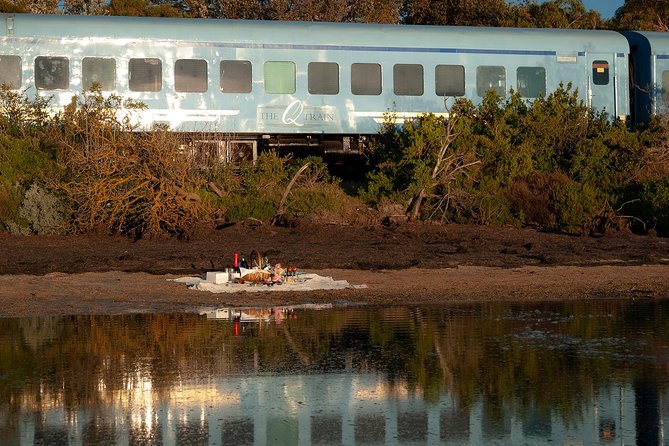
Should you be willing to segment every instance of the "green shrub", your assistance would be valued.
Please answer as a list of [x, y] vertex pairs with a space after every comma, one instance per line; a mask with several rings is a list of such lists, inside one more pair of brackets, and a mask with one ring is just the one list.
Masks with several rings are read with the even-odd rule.
[[656, 229], [658, 233], [665, 234], [669, 234], [669, 176], [649, 181], [642, 184], [638, 194], [639, 199], [629, 207], [633, 209], [631, 214], [639, 217], [646, 225], [641, 230]]
[[439, 214], [439, 218], [443, 218], [448, 212], [449, 195], [452, 185], [466, 177], [479, 162], [469, 146], [455, 144], [457, 136], [461, 130], [460, 118], [454, 114], [448, 119], [430, 114], [426, 114], [416, 119], [405, 121], [401, 127], [396, 127], [393, 115], [388, 116], [381, 135], [375, 142], [372, 158], [376, 163], [376, 169], [367, 174], [367, 185], [359, 191], [359, 197], [371, 204], [377, 204], [384, 200], [389, 200], [396, 203], [405, 203], [405, 212], [413, 218], [417, 218], [426, 214]]
[[61, 171], [55, 158], [55, 153], [49, 148], [45, 149], [43, 144], [38, 137], [19, 137], [0, 133], [0, 229], [9, 230], [9, 224], [16, 231], [21, 227], [27, 230], [29, 224], [20, 214], [20, 208], [26, 193], [31, 186], [37, 182], [44, 183], [57, 183]]
[[12, 90], [6, 85], [1, 85], [0, 90], [0, 130], [4, 133], [19, 138], [34, 136], [38, 138], [43, 142], [47, 142], [50, 129], [54, 127], [55, 122], [49, 111], [50, 107], [51, 97], [44, 97], [38, 96], [33, 99], [28, 98], [25, 92]]
[[593, 224], [597, 221], [597, 217], [604, 211], [605, 203], [599, 196], [598, 191], [587, 183], [581, 184], [572, 182], [557, 186], [554, 199], [556, 215], [556, 226], [554, 229], [570, 233], [577, 233], [581, 234], [589, 232], [593, 229]]

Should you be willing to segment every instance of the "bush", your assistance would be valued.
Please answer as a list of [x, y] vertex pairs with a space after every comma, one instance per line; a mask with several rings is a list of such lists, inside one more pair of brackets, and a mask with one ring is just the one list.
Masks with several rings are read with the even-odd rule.
[[396, 126], [394, 117], [389, 115], [379, 138], [375, 141], [372, 158], [376, 163], [376, 170], [371, 171], [367, 177], [367, 184], [359, 193], [360, 197], [371, 204], [378, 204], [385, 199], [396, 203], [404, 203], [406, 213], [415, 219], [427, 212], [441, 218], [449, 212], [450, 192], [454, 184], [464, 180], [479, 162], [469, 146], [454, 144], [461, 129], [461, 123], [458, 115], [453, 115], [448, 119], [430, 114], [426, 114], [416, 119], [405, 121], [402, 126]]
[[538, 172], [525, 178], [518, 179], [511, 184], [508, 190], [508, 195], [512, 207], [524, 224], [531, 227], [548, 230], [556, 230], [558, 226], [558, 219], [555, 199], [558, 193], [559, 188], [570, 183], [570, 179], [563, 173], [546, 173]]
[[56, 161], [54, 152], [36, 137], [18, 137], [7, 134], [0, 134], [0, 227], [9, 230], [10, 224], [16, 233], [21, 226], [27, 231], [28, 222], [20, 216], [20, 208], [26, 193], [35, 182], [57, 184], [60, 173], [60, 169]]
[[66, 232], [67, 226], [63, 205], [61, 201], [57, 196], [46, 189], [34, 183], [26, 193], [18, 215], [28, 223], [29, 229], [36, 234], [61, 234]]
[[[357, 199], [347, 196], [335, 179], [331, 177], [323, 160], [317, 157], [310, 157], [298, 160], [288, 157], [282, 157], [274, 152], [261, 153], [255, 163], [242, 162], [238, 169], [233, 166], [221, 169], [212, 180], [223, 193], [216, 201], [220, 216], [227, 222], [243, 221], [249, 219], [264, 221], [270, 221], [280, 212], [291, 218], [300, 218], [341, 223], [351, 223], [359, 219], [360, 209], [365, 207]], [[278, 209], [286, 192], [286, 199], [283, 209]], [[294, 176], [303, 166], [307, 166], [298, 176]], [[294, 177], [294, 182], [288, 191], [288, 187]]]
[[[648, 130], [628, 130], [623, 122], [610, 122], [605, 113], [595, 113], [585, 105], [568, 84], [545, 97], [529, 102], [515, 93], [503, 99], [490, 91], [477, 107], [467, 100], [455, 101], [448, 123], [429, 114], [398, 127], [391, 118], [387, 121], [371, 155], [374, 165], [367, 178], [367, 186], [360, 191], [360, 197], [373, 206], [385, 200], [404, 204], [407, 215], [418, 196], [424, 193], [420, 211], [411, 213], [426, 219], [481, 224], [523, 224], [549, 230], [571, 232], [594, 231], [598, 227], [620, 227], [618, 213], [624, 208], [629, 220], [661, 223], [664, 210], [663, 180], [669, 177], [669, 125], [658, 120]], [[435, 149], [449, 134], [447, 158], [461, 156], [461, 165], [468, 167], [444, 178], [431, 178], [430, 168], [435, 166]], [[653, 193], [659, 198], [654, 201], [649, 198]]]
[[629, 205], [629, 214], [638, 217], [640, 221], [644, 223], [639, 231], [646, 231], [650, 229], [654, 229], [660, 234], [669, 234], [669, 177], [665, 177], [657, 179], [650, 180], [639, 185], [638, 194], [638, 199]]
[[192, 172], [187, 155], [182, 151], [182, 141], [177, 135], [159, 128], [148, 132], [137, 132], [127, 119], [118, 119], [121, 102], [119, 97], [103, 98], [98, 90], [86, 94], [81, 98], [74, 98], [61, 117], [62, 129], [58, 142], [60, 158], [67, 169], [62, 188], [72, 205], [73, 223], [77, 230], [86, 230], [102, 226], [112, 231], [131, 234], [137, 237], [164, 233], [181, 235], [206, 212], [198, 193], [202, 181]]
[[556, 215], [556, 225], [554, 229], [569, 233], [586, 234], [594, 229], [593, 224], [598, 221], [597, 217], [603, 214], [605, 205], [603, 200], [599, 199], [597, 190], [587, 183], [581, 184], [573, 182], [559, 185], [556, 190], [554, 199]]

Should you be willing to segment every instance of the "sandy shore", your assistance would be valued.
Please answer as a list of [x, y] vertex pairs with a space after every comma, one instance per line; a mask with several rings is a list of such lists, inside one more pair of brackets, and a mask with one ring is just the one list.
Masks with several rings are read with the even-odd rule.
[[178, 275], [157, 275], [138, 272], [118, 272], [51, 273], [44, 275], [0, 275], [0, 317], [27, 317], [36, 315], [113, 314], [141, 312], [193, 312], [205, 307], [286, 305], [302, 303], [365, 304], [390, 304], [405, 305], [456, 302], [513, 301], [533, 301], [602, 298], [669, 298], [669, 265], [607, 265], [602, 266], [553, 266], [549, 267], [527, 266], [508, 268], [477, 266], [461, 266], [453, 268], [427, 269], [416, 268], [370, 271], [335, 269], [310, 270], [318, 274], [346, 280], [355, 285], [365, 284], [368, 288], [330, 291], [290, 292], [272, 291], [253, 293], [215, 294], [210, 292], [188, 289], [186, 285], [168, 280]]
[[[0, 317], [46, 315], [197, 311], [202, 307], [227, 306], [263, 306], [314, 302], [382, 305], [393, 304], [404, 305], [458, 302], [524, 301], [606, 298], [669, 298], [669, 238], [636, 235], [623, 231], [600, 237], [547, 233], [526, 229], [477, 226], [410, 224], [393, 227], [376, 226], [364, 227], [307, 224], [288, 228], [265, 225], [251, 226], [237, 224], [220, 228], [206, 226], [195, 228], [189, 239], [159, 238], [134, 240], [117, 235], [91, 234], [60, 236], [17, 236], [0, 233]], [[201, 275], [230, 266], [235, 252], [247, 256], [253, 249], [262, 252], [273, 262], [296, 266], [300, 270], [367, 285], [366, 289], [302, 292], [268, 292], [220, 294], [188, 289], [186, 285], [167, 281], [171, 278]]]

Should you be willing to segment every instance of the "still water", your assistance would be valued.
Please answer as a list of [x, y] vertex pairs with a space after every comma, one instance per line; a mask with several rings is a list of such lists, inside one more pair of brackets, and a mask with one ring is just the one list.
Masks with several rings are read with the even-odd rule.
[[210, 309], [199, 314], [48, 317], [0, 320], [0, 445], [423, 445], [427, 444], [498, 445], [668, 445], [669, 401], [669, 301], [607, 301], [540, 304], [493, 304], [460, 306], [237, 309]]

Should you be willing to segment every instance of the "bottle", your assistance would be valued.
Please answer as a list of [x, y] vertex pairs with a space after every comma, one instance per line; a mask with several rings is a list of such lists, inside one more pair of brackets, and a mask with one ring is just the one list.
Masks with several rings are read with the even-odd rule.
[[244, 259], [246, 258], [242, 258], [240, 266], [241, 266], [241, 268], [249, 269], [249, 267], [248, 262]]
[[240, 272], [239, 263], [238, 254], [236, 251], [234, 254], [233, 270], [234, 272], [239, 274]]

